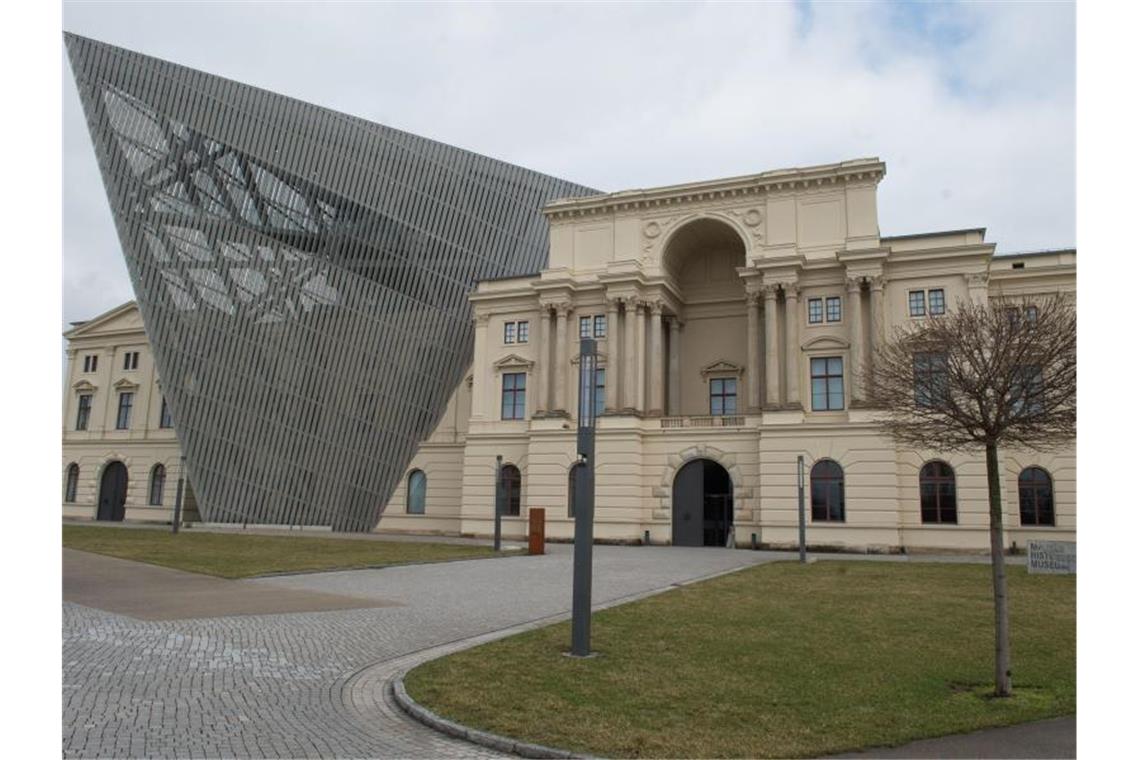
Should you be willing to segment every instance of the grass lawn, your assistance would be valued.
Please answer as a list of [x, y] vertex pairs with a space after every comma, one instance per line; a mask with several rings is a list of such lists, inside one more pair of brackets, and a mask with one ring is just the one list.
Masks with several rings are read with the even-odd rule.
[[405, 685], [413, 698], [446, 718], [516, 738], [608, 757], [786, 757], [819, 755], [1076, 713], [1075, 576], [1028, 575], [1024, 567], [1010, 567], [1013, 698], [992, 700], [993, 617], [989, 566], [973, 565], [826, 561], [804, 566], [789, 561], [765, 565], [595, 614], [592, 645], [602, 656], [580, 661], [562, 656], [570, 640], [569, 623], [529, 632], [428, 663], [410, 672]]
[[478, 558], [495, 556], [490, 547], [438, 543], [340, 539], [303, 536], [274, 536], [199, 532], [184, 530], [175, 536], [168, 531], [64, 525], [62, 530], [64, 547], [227, 578], [239, 578], [271, 573], [375, 567], [406, 563]]

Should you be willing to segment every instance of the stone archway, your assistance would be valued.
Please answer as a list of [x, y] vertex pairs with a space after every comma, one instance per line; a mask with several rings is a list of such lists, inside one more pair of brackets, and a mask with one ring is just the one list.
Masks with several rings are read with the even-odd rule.
[[698, 458], [690, 461], [677, 472], [672, 489], [672, 543], [676, 546], [725, 546], [734, 522], [733, 487], [728, 471], [724, 467], [709, 459]]
[[128, 481], [127, 467], [120, 461], [115, 460], [108, 463], [104, 468], [100, 481], [98, 504], [97, 519], [107, 521], [123, 521], [125, 514], [125, 503]]
[[717, 448], [706, 444], [701, 444], [686, 449], [676, 454], [670, 455], [658, 486], [653, 489], [653, 495], [657, 500], [654, 516], [654, 520], [666, 520], [671, 518], [673, 499], [673, 488], [677, 474], [684, 465], [695, 459], [708, 459], [722, 466], [727, 472], [732, 485], [733, 509], [738, 513], [746, 507], [753, 495], [751, 488], [745, 486], [741, 470], [736, 461], [736, 457]]

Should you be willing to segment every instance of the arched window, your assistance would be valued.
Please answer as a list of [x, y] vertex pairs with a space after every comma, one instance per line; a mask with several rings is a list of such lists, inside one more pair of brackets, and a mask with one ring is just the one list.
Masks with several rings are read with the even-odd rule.
[[567, 512], [569, 518], [575, 518], [576, 480], [582, 466], [582, 462], [577, 462], [570, 467], [568, 479], [568, 501]]
[[68, 503], [75, 503], [77, 496], [77, 491], [79, 476], [79, 467], [77, 463], [70, 463], [67, 469], [64, 500]]
[[844, 493], [844, 475], [841, 467], [835, 460], [823, 459], [815, 463], [810, 474], [812, 521], [817, 522], [825, 521], [838, 522], [845, 522]]
[[149, 494], [149, 504], [155, 506], [163, 505], [163, 495], [165, 484], [165, 467], [161, 464], [156, 464], [151, 471]]
[[424, 514], [426, 501], [426, 476], [423, 471], [417, 469], [409, 473], [407, 487], [407, 514]]
[[1022, 525], [1055, 526], [1055, 518], [1052, 479], [1047, 471], [1039, 467], [1027, 467], [1020, 473], [1018, 482], [1019, 490], [1020, 519]]
[[501, 475], [504, 497], [504, 515], [513, 516], [520, 516], [521, 504], [521, 475], [519, 470], [515, 465], [508, 464], [502, 466]]
[[947, 463], [936, 460], [926, 463], [921, 469], [919, 475], [921, 515], [923, 523], [934, 523], [957, 524], [955, 473]]

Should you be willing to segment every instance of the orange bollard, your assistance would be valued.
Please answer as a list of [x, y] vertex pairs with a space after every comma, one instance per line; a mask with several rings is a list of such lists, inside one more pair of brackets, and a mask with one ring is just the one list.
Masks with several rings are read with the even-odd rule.
[[529, 520], [528, 541], [528, 553], [531, 555], [541, 555], [545, 553], [545, 508], [530, 508], [528, 511]]

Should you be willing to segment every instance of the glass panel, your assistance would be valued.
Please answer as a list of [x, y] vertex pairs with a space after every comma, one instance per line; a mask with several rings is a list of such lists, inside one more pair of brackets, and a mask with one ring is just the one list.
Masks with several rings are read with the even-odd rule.
[[720, 379], [712, 379], [710, 382], [710, 393], [719, 395], [723, 393], [723, 381]]
[[731, 395], [724, 398], [724, 414], [728, 415], [732, 415], [736, 413], [736, 395]]
[[594, 317], [594, 337], [598, 338], [602, 338], [606, 337], [607, 324], [605, 315], [599, 315]]
[[723, 386], [725, 394], [731, 394], [735, 395], [737, 391], [736, 388], [736, 379], [727, 379], [723, 380]]
[[710, 414], [714, 416], [724, 415], [723, 396], [718, 396], [710, 397]]
[[591, 318], [587, 316], [580, 317], [580, 330], [579, 328], [580, 338], [587, 338], [591, 337]]
[[950, 482], [943, 482], [938, 484], [938, 490], [940, 510], [940, 520], [945, 523], [956, 523], [956, 491], [954, 483]]
[[812, 358], [810, 363], [811, 369], [811, 373], [813, 377], [826, 375], [826, 360], [819, 358]]
[[843, 371], [842, 366], [842, 358], [827, 358], [827, 373], [831, 376], [841, 376]]

